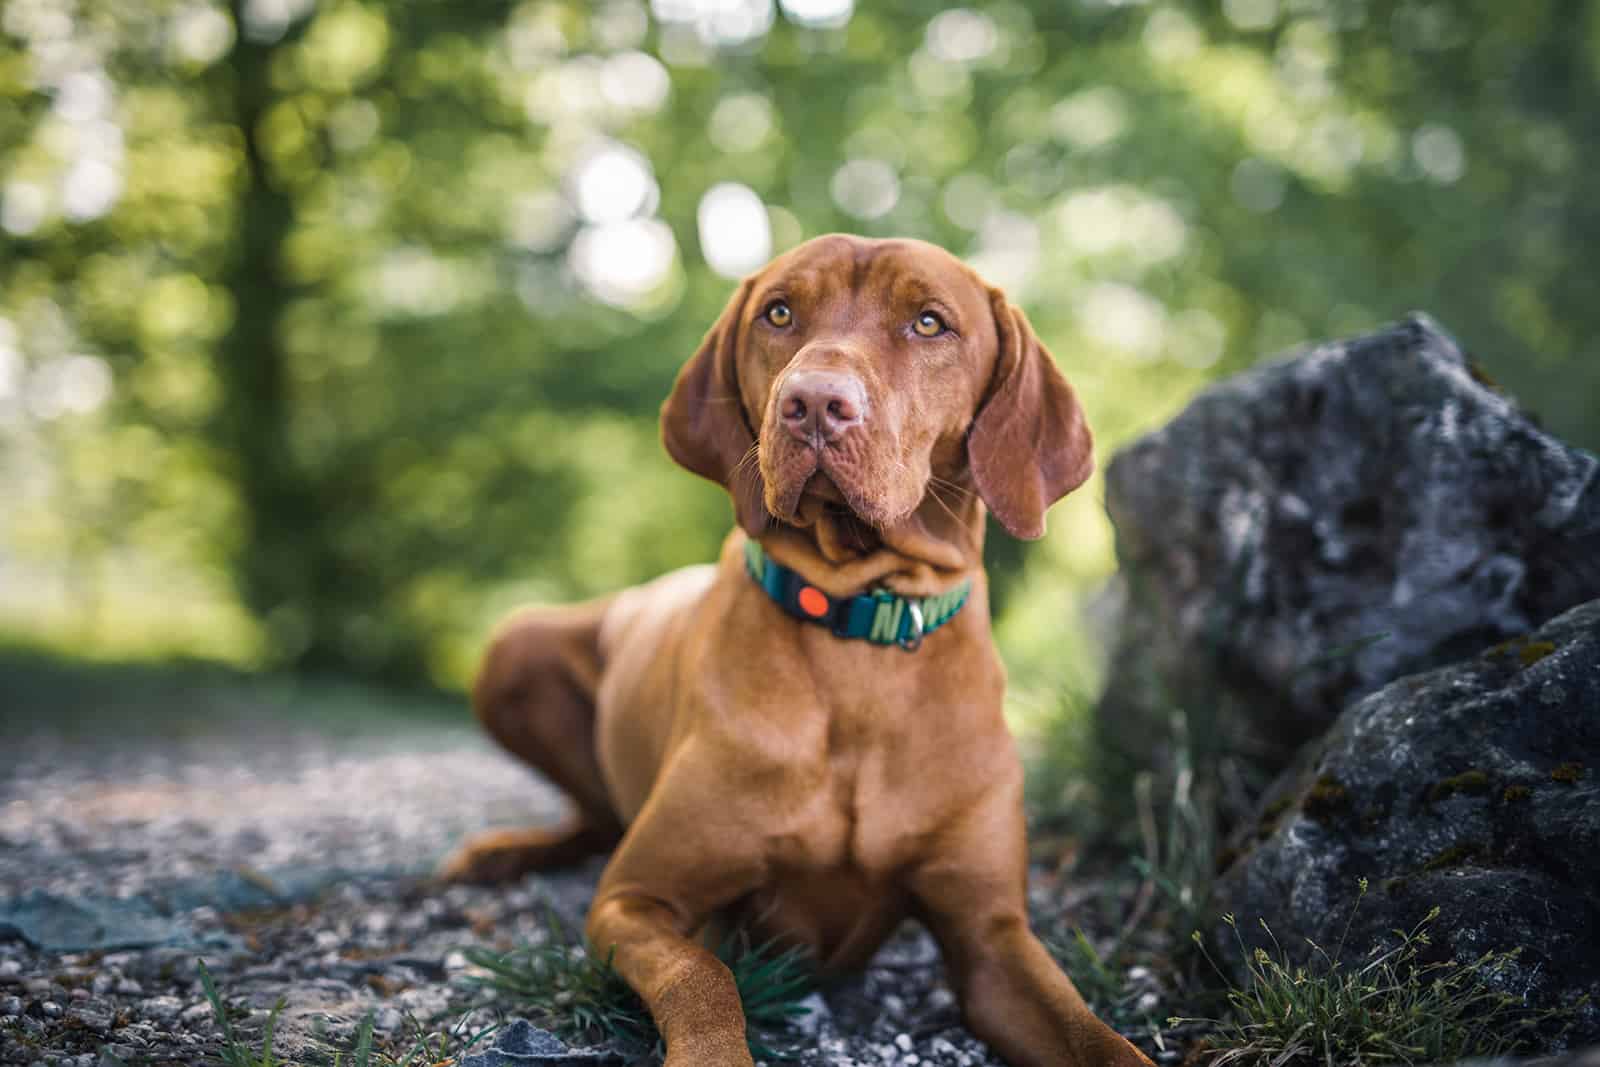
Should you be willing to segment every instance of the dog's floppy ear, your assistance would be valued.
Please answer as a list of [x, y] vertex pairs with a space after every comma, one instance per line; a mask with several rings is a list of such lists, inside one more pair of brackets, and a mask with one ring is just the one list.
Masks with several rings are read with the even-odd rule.
[[736, 357], [743, 327], [741, 316], [753, 284], [749, 279], [740, 286], [691, 359], [680, 370], [672, 391], [660, 410], [662, 439], [671, 458], [690, 471], [725, 486], [732, 497], [738, 522], [753, 537], [764, 531], [771, 520], [764, 503], [764, 487], [754, 450], [755, 440], [741, 401]]
[[1010, 305], [1002, 293], [991, 288], [990, 299], [998, 337], [997, 361], [988, 392], [969, 430], [967, 442], [968, 460], [980, 495], [1001, 524], [1015, 537], [1034, 540], [1045, 532], [1045, 511], [1050, 505], [1083, 483], [1093, 471], [1092, 437], [1073, 390], [1037, 338], [1022, 311]]

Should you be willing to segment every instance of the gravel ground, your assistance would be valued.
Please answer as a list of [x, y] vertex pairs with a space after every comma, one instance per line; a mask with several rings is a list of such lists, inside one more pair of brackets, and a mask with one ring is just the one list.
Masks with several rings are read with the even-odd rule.
[[[511, 947], [543, 938], [548, 909], [574, 924], [581, 922], [600, 864], [493, 890], [433, 885], [425, 875], [448, 848], [473, 829], [552, 821], [561, 812], [558, 795], [459, 720], [337, 729], [234, 716], [209, 729], [61, 732], [42, 725], [5, 739], [0, 757], [0, 1064], [195, 1064], [217, 1056], [221, 1041], [194, 962], [203, 956], [226, 997], [251, 1014], [242, 1031], [257, 1034], [268, 1009], [282, 998], [275, 1052], [291, 1063], [331, 1063], [333, 1050], [350, 1050], [358, 1021], [371, 1012], [381, 1047], [404, 1052], [421, 1035], [455, 1027], [468, 1034], [517, 1013], [471, 980], [476, 970], [462, 954], [469, 945]], [[823, 990], [804, 1023], [801, 1067], [900, 1064], [991, 1065], [1000, 1062], [962, 1028], [931, 939], [908, 924], [863, 974]]]

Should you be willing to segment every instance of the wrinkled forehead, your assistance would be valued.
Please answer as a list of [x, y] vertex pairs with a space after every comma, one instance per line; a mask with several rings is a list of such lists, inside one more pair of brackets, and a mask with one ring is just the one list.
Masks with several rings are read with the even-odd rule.
[[906, 239], [875, 240], [839, 235], [815, 238], [778, 257], [758, 276], [754, 294], [758, 301], [780, 294], [793, 301], [831, 302], [835, 300], [868, 301], [898, 309], [933, 302], [965, 317], [981, 318], [988, 304], [987, 290], [973, 271], [945, 250], [924, 242]]

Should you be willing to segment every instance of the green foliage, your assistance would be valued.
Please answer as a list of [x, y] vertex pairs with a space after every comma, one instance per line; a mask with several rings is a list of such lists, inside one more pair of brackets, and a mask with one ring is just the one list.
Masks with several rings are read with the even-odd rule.
[[[1428, 1064], [1502, 1055], [1537, 1047], [1539, 1027], [1555, 1018], [1554, 1013], [1533, 1013], [1493, 984], [1495, 978], [1515, 957], [1517, 952], [1487, 952], [1473, 961], [1425, 962], [1429, 926], [1438, 915], [1437, 907], [1409, 931], [1395, 931], [1397, 942], [1391, 947], [1376, 946], [1358, 967], [1343, 964], [1344, 940], [1330, 952], [1313, 943], [1310, 966], [1295, 965], [1263, 922], [1276, 951], [1247, 950], [1232, 915], [1224, 916], [1245, 959], [1247, 982], [1227, 989], [1228, 1017], [1221, 1020], [1171, 1020], [1172, 1024], [1202, 1022], [1214, 1026], [1212, 1065]], [[1351, 917], [1368, 887], [1363, 879]]]
[[[550, 914], [547, 940], [502, 953], [480, 947], [466, 951], [469, 961], [488, 972], [480, 981], [503, 995], [519, 1008], [536, 1012], [544, 1024], [576, 1042], [604, 1044], [631, 1057], [663, 1054], [661, 1038], [644, 1004], [614, 968], [610, 957], [596, 961], [554, 914]], [[797, 947], [779, 951], [771, 943], [754, 947], [737, 931], [723, 940], [717, 954], [731, 971], [744, 1010], [751, 1053], [758, 1059], [787, 1058], [788, 1050], [771, 1042], [805, 1010], [801, 1003], [813, 989], [807, 955]]]
[[[760, 199], [775, 251], [830, 229], [927, 238], [964, 255], [1022, 302], [1084, 399], [1103, 454], [1166, 418], [1201, 385], [1288, 345], [1366, 328], [1417, 306], [1434, 312], [1558, 433], [1595, 447], [1600, 317], [1587, 268], [1600, 228], [1584, 178], [1600, 169], [1600, 15], [1592, 5], [1363, 3], [1204, 5], [981, 0], [962, 8], [897, 0], [857, 5], [842, 24], [808, 25], [779, 4], [738, 32], [697, 4], [328, 0], [287, 6], [281, 22], [242, 0], [152, 5], [9, 0], [0, 27], [0, 311], [0, 617], [52, 641], [102, 651], [161, 651], [460, 684], [490, 617], [516, 599], [574, 600], [711, 556], [730, 519], [722, 493], [671, 467], [657, 446], [654, 411], [744, 266], [711, 267], [715, 233], [698, 224], [706, 192], [732, 181]], [[1003, 640], [1024, 664], [1048, 666], [1061, 655], [1062, 600], [1109, 572], [1112, 533], [1090, 490], [1056, 508], [1044, 544], [991, 552]], [[584, 186], [584, 162], [608, 145], [645, 162], [643, 195]]]

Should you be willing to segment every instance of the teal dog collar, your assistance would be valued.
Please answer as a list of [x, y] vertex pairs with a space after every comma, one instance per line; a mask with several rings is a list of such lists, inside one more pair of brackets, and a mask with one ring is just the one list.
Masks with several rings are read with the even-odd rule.
[[965, 606], [973, 585], [970, 578], [948, 592], [928, 597], [906, 597], [883, 590], [845, 598], [831, 597], [808, 583], [795, 571], [773, 561], [755, 539], [747, 539], [744, 548], [747, 571], [768, 596], [789, 614], [801, 620], [826, 626], [836, 637], [862, 639], [881, 645], [897, 645], [910, 652], [918, 649], [924, 636], [943, 625]]

